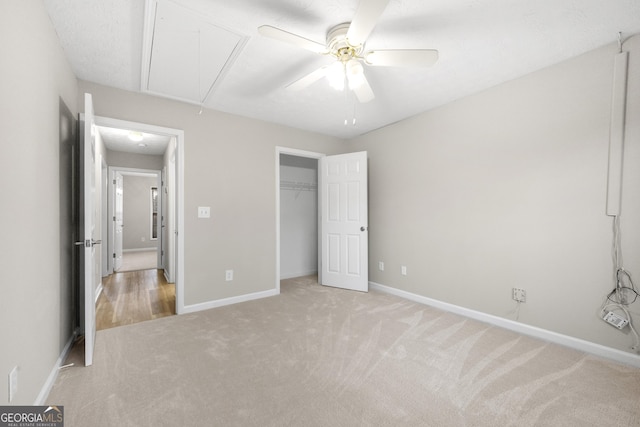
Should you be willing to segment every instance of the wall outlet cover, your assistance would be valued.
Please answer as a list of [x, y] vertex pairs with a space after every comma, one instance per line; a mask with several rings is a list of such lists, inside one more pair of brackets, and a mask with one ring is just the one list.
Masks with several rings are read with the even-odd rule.
[[526, 291], [523, 289], [516, 288], [512, 288], [512, 299], [518, 302], [526, 302]]
[[9, 375], [9, 394], [8, 398], [10, 404], [11, 403], [15, 396], [17, 392], [18, 386], [18, 366], [15, 366], [11, 371]]
[[210, 207], [198, 207], [198, 218], [210, 218]]

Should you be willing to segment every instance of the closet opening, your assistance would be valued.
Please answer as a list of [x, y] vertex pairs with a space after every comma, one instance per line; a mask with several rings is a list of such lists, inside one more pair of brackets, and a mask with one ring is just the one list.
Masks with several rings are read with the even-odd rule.
[[299, 150], [280, 148], [276, 150], [277, 190], [278, 207], [277, 224], [277, 289], [280, 290], [280, 280], [308, 276], [317, 276], [319, 269], [319, 227], [318, 222], [319, 214], [318, 191], [318, 161], [324, 154], [308, 152]]

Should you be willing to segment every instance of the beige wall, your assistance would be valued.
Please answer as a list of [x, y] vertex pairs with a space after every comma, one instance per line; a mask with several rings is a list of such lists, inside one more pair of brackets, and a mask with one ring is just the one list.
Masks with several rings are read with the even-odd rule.
[[[627, 351], [633, 339], [601, 321], [597, 315], [604, 297], [613, 288], [611, 252], [613, 220], [605, 215], [609, 124], [612, 84], [613, 59], [618, 47], [611, 45], [420, 115], [356, 139], [350, 143], [352, 150], [369, 150], [370, 201], [370, 281], [497, 316], [515, 319], [515, 302], [510, 299], [512, 286], [527, 290], [527, 301], [520, 309], [520, 322]], [[631, 52], [623, 209], [622, 218], [624, 257], [628, 271], [640, 275], [640, 58], [640, 40], [638, 36], [624, 45]], [[640, 302], [632, 309], [640, 326]], [[378, 261], [385, 261], [385, 272], [377, 271]], [[400, 275], [400, 265], [407, 265], [408, 276]]]
[[107, 162], [109, 166], [115, 166], [125, 168], [127, 168], [157, 170], [161, 170], [163, 166], [163, 155], [150, 155], [130, 153], [107, 150], [106, 153]]
[[68, 278], [61, 270], [61, 248], [63, 244], [60, 234], [59, 115], [60, 97], [73, 114], [77, 115], [77, 82], [65, 58], [47, 14], [41, 1], [0, 1], [0, 54], [2, 58], [0, 69], [0, 125], [1, 129], [0, 182], [2, 205], [0, 220], [3, 225], [0, 254], [3, 275], [0, 302], [0, 405], [8, 404], [7, 376], [14, 366], [19, 366], [18, 391], [12, 404], [33, 404], [71, 334], [69, 317], [70, 308]]
[[[275, 146], [283, 146], [332, 154], [346, 149], [346, 143], [342, 140], [210, 110], [198, 115], [199, 107], [164, 99], [119, 90], [81, 81], [79, 93], [92, 92], [96, 115], [185, 130], [185, 176], [184, 180], [185, 196], [185, 245], [184, 290], [185, 306], [273, 289], [275, 285], [275, 240], [276, 219]], [[197, 206], [211, 206], [211, 219], [197, 219]], [[225, 282], [225, 269], [234, 269], [234, 281]]]

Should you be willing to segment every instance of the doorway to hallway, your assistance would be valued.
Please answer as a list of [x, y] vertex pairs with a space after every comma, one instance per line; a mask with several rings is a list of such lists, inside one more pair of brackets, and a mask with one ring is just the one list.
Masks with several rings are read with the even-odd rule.
[[96, 117], [97, 130], [104, 145], [108, 167], [108, 176], [104, 177], [106, 197], [102, 200], [105, 223], [106, 265], [103, 269], [102, 286], [96, 298], [96, 329], [100, 330], [160, 318], [178, 313], [181, 282], [182, 253], [178, 230], [181, 225], [182, 205], [182, 189], [179, 180], [182, 176], [181, 162], [183, 138], [182, 131], [120, 120]]
[[152, 320], [176, 314], [175, 305], [175, 284], [167, 282], [162, 270], [158, 269], [139, 270], [114, 273], [107, 277], [96, 307], [96, 330], [102, 330]]

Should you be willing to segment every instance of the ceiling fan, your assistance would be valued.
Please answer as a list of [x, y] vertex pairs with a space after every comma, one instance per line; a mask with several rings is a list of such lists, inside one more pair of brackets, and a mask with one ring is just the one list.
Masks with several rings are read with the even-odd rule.
[[433, 65], [438, 59], [438, 51], [430, 49], [402, 49], [365, 51], [364, 46], [367, 38], [374, 28], [378, 19], [385, 9], [390, 0], [360, 0], [355, 16], [351, 22], [337, 25], [330, 29], [327, 35], [326, 44], [321, 44], [303, 37], [275, 27], [267, 25], [260, 26], [258, 30], [261, 35], [292, 44], [323, 55], [330, 55], [336, 58], [336, 62], [322, 67], [288, 85], [287, 89], [297, 90], [305, 88], [325, 76], [332, 87], [341, 90], [348, 86], [353, 91], [360, 102], [365, 103], [371, 101], [375, 96], [365, 76], [363, 64], [370, 66], [412, 67], [427, 67]]

